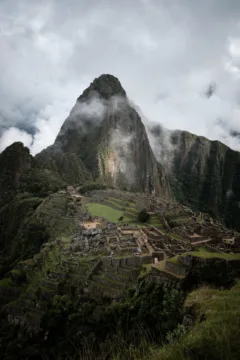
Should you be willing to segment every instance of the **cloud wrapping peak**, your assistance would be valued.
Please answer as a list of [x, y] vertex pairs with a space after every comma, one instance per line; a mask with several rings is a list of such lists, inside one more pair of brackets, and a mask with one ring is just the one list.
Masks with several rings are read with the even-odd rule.
[[[39, 2], [28, 0], [9, 0], [0, 2], [0, 19], [1, 23], [0, 42], [0, 78], [0, 147], [1, 151], [10, 141], [20, 140], [29, 145], [33, 155], [52, 143], [78, 97], [94, 78], [104, 73], [111, 73], [119, 78], [130, 99], [137, 103], [149, 119], [170, 129], [184, 129], [213, 139], [217, 139], [240, 151], [240, 140], [230, 134], [240, 131], [239, 111], [240, 79], [240, 4], [238, 0], [208, 0], [196, 1], [138, 0], [117, 2], [108, 0], [99, 1], [91, 0], [87, 2], [55, 0], [43, 0]], [[216, 83], [217, 91], [212, 93], [208, 99], [205, 95], [206, 90], [210, 83]], [[229, 125], [230, 132], [215, 120], [220, 118]], [[28, 132], [36, 131], [33, 137]]]
[[115, 156], [114, 161], [115, 166], [117, 166], [119, 171], [128, 185], [134, 185], [136, 178], [136, 167], [133, 161], [131, 148], [131, 144], [134, 139], [134, 134], [127, 134], [119, 127], [111, 131], [110, 138], [110, 146], [113, 151]]

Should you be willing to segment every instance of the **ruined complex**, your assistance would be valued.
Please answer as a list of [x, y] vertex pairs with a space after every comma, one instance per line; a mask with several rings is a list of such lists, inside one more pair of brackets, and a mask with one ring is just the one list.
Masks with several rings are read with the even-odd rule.
[[[65, 236], [60, 236], [42, 245], [42, 250], [31, 259], [19, 262], [16, 268], [10, 272], [10, 279], [6, 279], [12, 287], [0, 287], [2, 303], [6, 303], [5, 310], [8, 315], [9, 322], [27, 327], [28, 331], [39, 332], [41, 320], [48, 303], [57, 294], [62, 294], [72, 292], [81, 294], [89, 298], [103, 298], [120, 299], [136, 282], [141, 273], [148, 273], [148, 279], [160, 283], [172, 281], [182, 281], [191, 267], [193, 260], [197, 259], [202, 262], [206, 262], [210, 259], [216, 261], [227, 261], [240, 265], [240, 233], [225, 228], [220, 222], [212, 219], [209, 215], [201, 213], [195, 213], [190, 209], [178, 203], [164, 200], [160, 198], [143, 194], [126, 192], [115, 190], [96, 190], [81, 194], [73, 186], [54, 194], [49, 195], [49, 200], [54, 204], [59, 204], [63, 199], [67, 201], [66, 212], [57, 220], [61, 211], [60, 207], [55, 205], [52, 211], [55, 223], [69, 229]], [[95, 206], [102, 205], [111, 210], [119, 210], [123, 215], [116, 221], [110, 221], [107, 217], [93, 215], [89, 209], [91, 204]], [[144, 207], [150, 215], [149, 221], [145, 223], [138, 223], [138, 213]], [[26, 282], [27, 290], [22, 293], [21, 282]], [[41, 279], [34, 288], [32, 284], [39, 278], [39, 270], [41, 274]], [[47, 221], [52, 221], [48, 215]]]

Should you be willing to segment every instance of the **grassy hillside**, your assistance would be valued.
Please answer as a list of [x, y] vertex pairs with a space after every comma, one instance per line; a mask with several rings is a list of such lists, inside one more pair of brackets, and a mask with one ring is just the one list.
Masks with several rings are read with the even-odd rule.
[[161, 348], [152, 346], [148, 340], [142, 338], [142, 345], [137, 348], [129, 348], [119, 352], [119, 353], [111, 358], [115, 360], [131, 359], [160, 360], [236, 360], [240, 359], [240, 347], [239, 343], [240, 333], [240, 282], [229, 290], [218, 290], [206, 287], [197, 290], [190, 293], [187, 298], [184, 305], [185, 310], [188, 314], [192, 313], [192, 325], [189, 330], [185, 325], [179, 325], [173, 332], [168, 334], [168, 344]]

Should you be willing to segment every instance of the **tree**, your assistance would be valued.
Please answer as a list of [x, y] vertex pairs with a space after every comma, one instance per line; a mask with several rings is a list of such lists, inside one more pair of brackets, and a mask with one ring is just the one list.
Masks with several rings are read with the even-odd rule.
[[125, 218], [122, 216], [120, 216], [118, 220], [119, 221], [121, 221]]
[[143, 222], [143, 223], [148, 221], [150, 217], [146, 209], [141, 210], [138, 214], [138, 218], [137, 216], [139, 222]]

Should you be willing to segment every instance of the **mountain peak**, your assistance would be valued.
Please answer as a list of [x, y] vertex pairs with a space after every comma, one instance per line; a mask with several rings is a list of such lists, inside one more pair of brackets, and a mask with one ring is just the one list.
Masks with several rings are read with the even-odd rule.
[[114, 76], [109, 74], [103, 74], [97, 78], [95, 78], [93, 82], [90, 85], [82, 94], [78, 99], [79, 100], [91, 97], [92, 94], [97, 93], [103, 98], [105, 99], [109, 99], [111, 97], [115, 95], [119, 95], [125, 97], [126, 97], [126, 93], [117, 77]]

